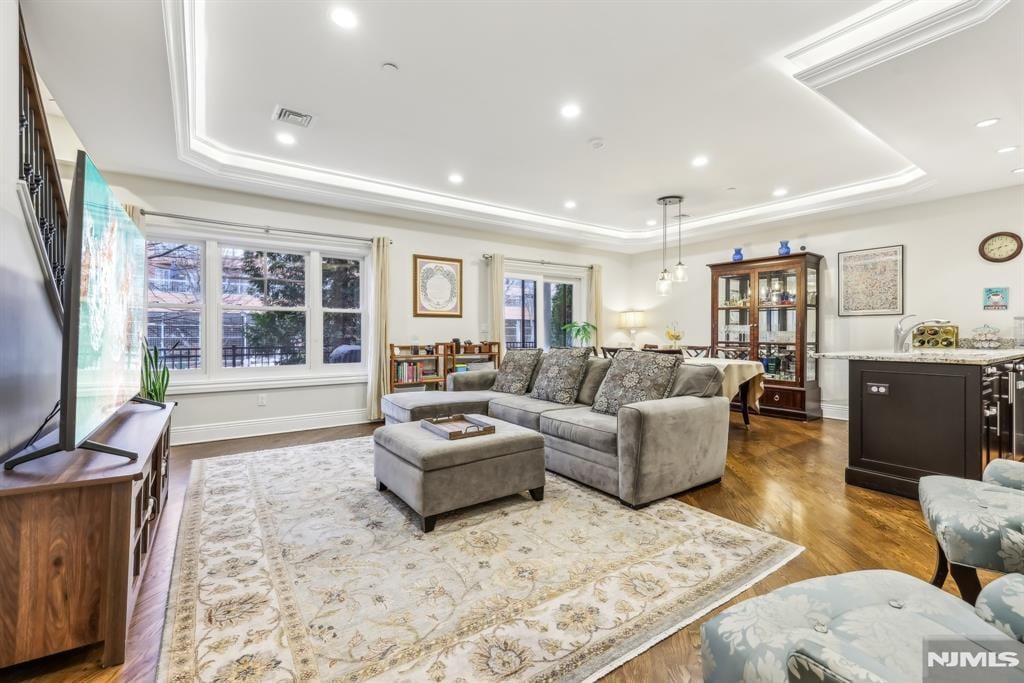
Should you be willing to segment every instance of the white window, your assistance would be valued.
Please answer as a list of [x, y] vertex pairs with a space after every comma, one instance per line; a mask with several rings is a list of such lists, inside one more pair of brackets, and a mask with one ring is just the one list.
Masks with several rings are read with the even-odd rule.
[[202, 342], [203, 294], [202, 281], [203, 249], [201, 244], [178, 241], [148, 241], [147, 246], [147, 340], [151, 348], [157, 348], [169, 368], [176, 370], [198, 370], [202, 368]]
[[573, 346], [573, 340], [568, 331], [562, 329], [567, 323], [584, 321], [586, 306], [585, 300], [586, 280], [589, 275], [539, 268], [533, 273], [524, 268], [505, 274], [504, 312], [506, 348], [552, 348]]
[[160, 348], [177, 378], [171, 386], [195, 388], [236, 383], [282, 385], [291, 381], [317, 383], [316, 376], [357, 382], [366, 373], [367, 323], [366, 301], [367, 249], [360, 245], [341, 244], [328, 238], [258, 239], [233, 233], [211, 237], [210, 230], [167, 228], [149, 225], [147, 281], [148, 285], [147, 337], [150, 345]]

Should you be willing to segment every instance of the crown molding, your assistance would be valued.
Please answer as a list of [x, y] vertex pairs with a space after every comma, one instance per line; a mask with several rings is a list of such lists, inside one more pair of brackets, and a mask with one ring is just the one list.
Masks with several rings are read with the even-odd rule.
[[1010, 0], [963, 0], [953, 3], [944, 3], [931, 0], [900, 0], [891, 3], [883, 2], [870, 8], [867, 14], [840, 25], [838, 29], [801, 46], [785, 55], [786, 59], [802, 68], [794, 74], [795, 78], [813, 89], [819, 89], [961, 31], [985, 22], [1008, 4]]
[[[221, 179], [281, 190], [309, 201], [373, 213], [415, 217], [433, 222], [501, 231], [513, 230], [558, 241], [570, 240], [583, 245], [635, 253], [660, 245], [661, 228], [631, 229], [583, 222], [427, 190], [324, 168], [260, 155], [228, 147], [206, 133], [205, 118], [203, 0], [161, 0], [170, 73], [177, 156], [181, 161]], [[752, 226], [871, 203], [920, 190], [930, 184], [923, 170], [913, 165], [895, 174], [684, 221], [683, 242], [692, 242], [721, 236]], [[961, 5], [1001, 5], [1009, 0], [972, 0]], [[899, 5], [920, 0], [900, 0]]]

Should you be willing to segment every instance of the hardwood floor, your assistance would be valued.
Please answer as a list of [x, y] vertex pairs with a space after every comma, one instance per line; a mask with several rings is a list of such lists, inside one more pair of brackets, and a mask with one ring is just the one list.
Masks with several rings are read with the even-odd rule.
[[[845, 485], [842, 474], [847, 455], [847, 423], [828, 420], [806, 423], [754, 416], [752, 430], [743, 430], [740, 416], [733, 413], [727, 472], [722, 482], [679, 496], [680, 501], [801, 544], [807, 548], [801, 555], [728, 604], [810, 577], [869, 568], [891, 568], [928, 580], [933, 570], [934, 544], [916, 501]], [[176, 447], [172, 449], [170, 497], [129, 632], [126, 664], [105, 670], [99, 666], [101, 650], [97, 645], [0, 671], [0, 681], [153, 681], [155, 674], [176, 533], [191, 463], [195, 459], [368, 435], [376, 425], [360, 425]], [[710, 616], [684, 628], [603, 679], [610, 683], [645, 681], [666, 682], [700, 680], [700, 623]], [[951, 579], [945, 589], [957, 594]]]

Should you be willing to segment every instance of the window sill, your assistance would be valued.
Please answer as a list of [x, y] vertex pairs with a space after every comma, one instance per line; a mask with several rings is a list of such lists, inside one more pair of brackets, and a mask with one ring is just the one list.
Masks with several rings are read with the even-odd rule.
[[280, 376], [265, 376], [238, 378], [225, 377], [196, 379], [187, 378], [176, 381], [173, 373], [167, 395], [176, 396], [209, 393], [221, 393], [265, 389], [289, 388], [347, 384], [366, 384], [369, 376], [364, 371], [360, 373], [304, 374]]

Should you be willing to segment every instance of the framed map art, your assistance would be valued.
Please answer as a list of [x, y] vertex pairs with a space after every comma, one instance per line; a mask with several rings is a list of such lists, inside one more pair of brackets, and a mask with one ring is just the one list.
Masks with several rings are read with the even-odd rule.
[[462, 317], [462, 273], [463, 263], [461, 259], [438, 257], [422, 255], [413, 255], [413, 315], [417, 317]]
[[903, 244], [839, 253], [838, 304], [838, 315], [845, 316], [902, 315], [904, 308]]

